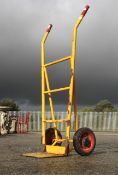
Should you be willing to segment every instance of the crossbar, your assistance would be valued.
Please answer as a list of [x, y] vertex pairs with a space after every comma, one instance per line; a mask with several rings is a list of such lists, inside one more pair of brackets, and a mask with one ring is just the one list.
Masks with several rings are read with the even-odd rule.
[[60, 88], [52, 90], [46, 91], [43, 92], [45, 93], [50, 93], [63, 91], [68, 90], [71, 88], [69, 87], [63, 87], [65, 88]]
[[49, 66], [62, 62], [70, 59], [72, 57], [70, 56], [66, 56], [68, 57], [61, 58], [55, 61], [45, 64], [44, 65], [45, 67]]
[[[56, 141], [61, 142], [62, 140], [62, 142], [67, 140], [67, 138], [62, 138], [64, 139], [53, 139]], [[69, 143], [70, 141], [72, 144], [73, 140], [74, 139], [69, 139]]]
[[52, 123], [55, 122], [53, 123], [58, 122], [68, 122], [70, 120], [64, 119], [60, 120], [43, 120], [48, 123]]

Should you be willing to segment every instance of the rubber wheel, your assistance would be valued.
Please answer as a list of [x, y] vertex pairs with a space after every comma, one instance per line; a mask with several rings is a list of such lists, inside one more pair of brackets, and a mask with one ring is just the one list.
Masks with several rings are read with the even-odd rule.
[[90, 155], [93, 151], [95, 147], [96, 143], [96, 140], [95, 135], [91, 129], [84, 127], [85, 128], [81, 128], [76, 131], [73, 137], [73, 145], [76, 152], [82, 156], [86, 156]]
[[[55, 129], [53, 128], [50, 128], [46, 129], [46, 145], [52, 145], [54, 141], [55, 137]], [[62, 136], [59, 130], [57, 130], [58, 138], [61, 139], [62, 139]], [[58, 146], [61, 146], [62, 142], [59, 142], [54, 145]]]

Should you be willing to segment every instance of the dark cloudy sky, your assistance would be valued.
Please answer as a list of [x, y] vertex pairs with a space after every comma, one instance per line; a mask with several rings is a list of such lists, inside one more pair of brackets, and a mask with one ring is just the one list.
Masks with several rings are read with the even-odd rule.
[[[85, 5], [89, 3], [90, 8], [78, 30], [77, 45], [76, 70], [76, 77], [77, 99], [79, 105], [93, 105], [98, 101], [102, 99], [110, 99], [114, 104], [118, 104], [118, 0], [79, 0], [73, 1], [69, 0], [4, 0], [0, 0], [0, 99], [7, 97], [15, 99], [21, 105], [23, 109], [30, 109], [34, 106], [41, 106], [41, 88], [40, 47], [40, 43], [46, 28], [51, 23], [53, 24], [53, 28], [48, 38], [46, 45], [46, 63], [65, 56], [71, 55], [72, 29], [76, 21]], [[49, 77], [51, 84], [51, 88], [61, 87], [69, 82], [69, 64], [61, 64], [50, 68], [49, 69]], [[68, 99], [65, 92], [64, 94], [55, 96], [55, 105], [64, 104]]]

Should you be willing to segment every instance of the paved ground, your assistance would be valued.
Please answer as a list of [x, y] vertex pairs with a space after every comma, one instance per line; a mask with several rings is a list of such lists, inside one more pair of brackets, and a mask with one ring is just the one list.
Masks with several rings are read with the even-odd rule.
[[27, 134], [17, 134], [13, 134], [5, 136], [0, 136], [0, 175], [49, 175], [62, 175], [114, 175], [118, 175], [118, 133], [96, 133], [97, 143], [95, 150], [90, 156], [86, 157], [82, 157], [78, 155], [74, 152], [71, 156], [67, 157], [63, 157], [51, 158], [40, 159], [24, 157], [23, 158], [22, 153], [29, 152], [33, 152], [41, 150], [40, 139], [40, 133], [31, 133]]

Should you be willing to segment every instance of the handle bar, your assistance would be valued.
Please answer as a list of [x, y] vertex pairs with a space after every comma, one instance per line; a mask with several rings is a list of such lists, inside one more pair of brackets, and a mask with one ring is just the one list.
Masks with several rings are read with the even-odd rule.
[[50, 33], [49, 32], [51, 31], [52, 25], [53, 24], [49, 24], [46, 30], [46, 32]]
[[85, 15], [87, 12], [89, 8], [89, 5], [86, 5], [81, 14], [82, 16], [86, 16]]
[[[87, 12], [89, 8], [89, 5], [86, 5], [81, 14], [83, 17], [84, 17]], [[50, 33], [49, 32], [51, 31], [52, 25], [53, 24], [49, 24], [46, 30], [46, 32]]]

